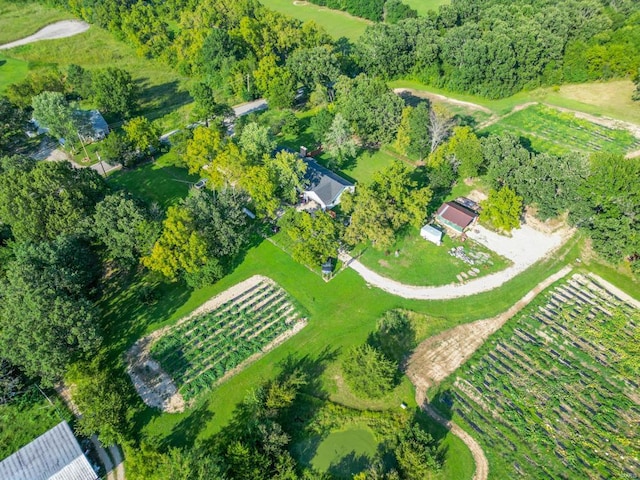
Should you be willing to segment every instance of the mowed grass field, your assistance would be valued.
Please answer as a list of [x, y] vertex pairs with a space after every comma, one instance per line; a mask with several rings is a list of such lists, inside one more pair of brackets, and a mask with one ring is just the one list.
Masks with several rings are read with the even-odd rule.
[[366, 28], [371, 22], [361, 18], [352, 16], [347, 13], [331, 9], [303, 1], [285, 0], [260, 0], [262, 4], [274, 10], [302, 21], [312, 20], [325, 29], [329, 35], [336, 39], [343, 37], [355, 42], [362, 34]]
[[[155, 61], [139, 57], [131, 46], [114, 38], [110, 33], [96, 26], [91, 26], [90, 30], [75, 36], [61, 39], [42, 41], [4, 51], [2, 55], [7, 59], [22, 62], [9, 64], [8, 72], [13, 78], [12, 82], [19, 81], [26, 76], [27, 72], [24, 68], [25, 62], [30, 70], [40, 68], [57, 68], [63, 73], [70, 64], [76, 64], [90, 70], [99, 68], [114, 67], [125, 69], [130, 73], [141, 89], [140, 104], [140, 112], [152, 120], [158, 119], [170, 113], [177, 120], [185, 115], [176, 116], [176, 112], [188, 110], [192, 101], [185, 87], [187, 78], [179, 75], [168, 66]], [[3, 75], [0, 86], [6, 82]], [[166, 128], [174, 126], [169, 123]]]
[[74, 18], [69, 14], [63, 11], [54, 9], [36, 2], [24, 1], [16, 1], [0, 0], [0, 45], [31, 35], [46, 25], [62, 20]]
[[[432, 286], [456, 283], [458, 275], [475, 267], [480, 270], [479, 277], [502, 270], [509, 265], [509, 261], [495, 254], [484, 247], [471, 241], [462, 242], [447, 235], [443, 239], [442, 245], [438, 246], [422, 238], [417, 229], [411, 229], [392, 246], [387, 250], [379, 250], [369, 247], [359, 259], [366, 266], [382, 275], [410, 285]], [[448, 252], [451, 248], [463, 247], [466, 254], [475, 254], [480, 253], [489, 255], [489, 261], [474, 265], [470, 265], [455, 257], [450, 256]], [[398, 257], [394, 255], [398, 250]]]
[[25, 78], [29, 70], [29, 66], [27, 62], [7, 57], [1, 54], [0, 55], [0, 94], [11, 84], [18, 82]]
[[498, 134], [504, 132], [511, 132], [521, 137], [528, 139], [533, 149], [540, 152], [546, 152], [559, 155], [577, 151], [587, 153], [602, 151], [623, 154], [636, 150], [640, 147], [640, 140], [626, 130], [610, 128], [577, 118], [573, 113], [567, 113], [542, 105], [534, 105], [507, 116], [481, 132]]

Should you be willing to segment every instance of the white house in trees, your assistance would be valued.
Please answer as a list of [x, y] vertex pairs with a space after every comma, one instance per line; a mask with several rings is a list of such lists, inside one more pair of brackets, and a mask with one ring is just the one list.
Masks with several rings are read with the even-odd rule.
[[353, 192], [355, 188], [354, 184], [343, 178], [309, 158], [303, 159], [307, 165], [307, 170], [305, 176], [305, 188], [303, 195], [305, 202], [314, 201], [324, 210], [332, 208], [339, 204], [341, 195], [346, 191]]

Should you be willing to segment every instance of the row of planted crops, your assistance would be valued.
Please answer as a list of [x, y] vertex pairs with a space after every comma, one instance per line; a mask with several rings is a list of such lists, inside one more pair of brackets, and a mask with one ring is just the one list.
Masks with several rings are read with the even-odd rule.
[[451, 383], [443, 387], [434, 405], [444, 411], [450, 410], [456, 420], [482, 443], [496, 478], [592, 478], [611, 479], [640, 478], [640, 328], [640, 312], [612, 295], [589, 278], [575, 275], [549, 290], [519, 316], [511, 320], [460, 369]]
[[284, 290], [272, 282], [264, 281], [252, 287], [235, 298], [229, 300], [209, 312], [194, 316], [172, 328], [151, 347], [151, 355], [172, 378], [185, 400], [190, 400], [203, 391], [209, 389], [228, 372], [236, 367], [252, 355], [262, 352], [265, 347], [293, 327], [300, 318], [299, 313]]

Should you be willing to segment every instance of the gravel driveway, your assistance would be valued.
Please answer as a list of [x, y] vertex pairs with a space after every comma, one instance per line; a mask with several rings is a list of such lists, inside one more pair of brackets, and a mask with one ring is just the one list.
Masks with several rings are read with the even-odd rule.
[[0, 50], [8, 49], [42, 40], [47, 40], [63, 38], [73, 36], [84, 32], [89, 29], [90, 25], [84, 21], [74, 20], [64, 20], [48, 25], [44, 27], [34, 34], [19, 40], [2, 45], [0, 45]]
[[[450, 299], [468, 296], [492, 290], [499, 287], [540, 260], [546, 257], [561, 246], [570, 236], [572, 232], [565, 230], [550, 234], [538, 231], [527, 225], [523, 225], [520, 229], [512, 231], [512, 237], [507, 237], [496, 234], [480, 226], [475, 227], [467, 233], [469, 237], [513, 262], [511, 266], [501, 271], [476, 279], [461, 284], [457, 283], [447, 285], [431, 287], [407, 285], [385, 277], [371, 270], [358, 261], [345, 254], [341, 254], [341, 260], [363, 277], [368, 284], [382, 289], [389, 293], [409, 299], [428, 300]], [[443, 249], [443, 255], [447, 253]]]

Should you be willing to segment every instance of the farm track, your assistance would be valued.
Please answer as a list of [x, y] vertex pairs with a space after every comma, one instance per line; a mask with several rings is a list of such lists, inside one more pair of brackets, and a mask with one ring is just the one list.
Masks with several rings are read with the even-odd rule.
[[570, 273], [572, 267], [566, 267], [538, 284], [519, 301], [505, 312], [491, 319], [477, 321], [451, 329], [426, 340], [419, 345], [411, 356], [408, 361], [406, 374], [414, 385], [416, 390], [416, 401], [426, 413], [439, 423], [448, 429], [465, 443], [473, 455], [476, 466], [474, 480], [484, 480], [488, 478], [489, 467], [487, 459], [481, 447], [477, 441], [453, 422], [444, 418], [433, 409], [426, 401], [426, 393], [427, 389], [442, 381], [463, 364], [484, 342], [489, 336], [500, 328], [507, 321], [523, 309], [540, 293], [554, 283]]

